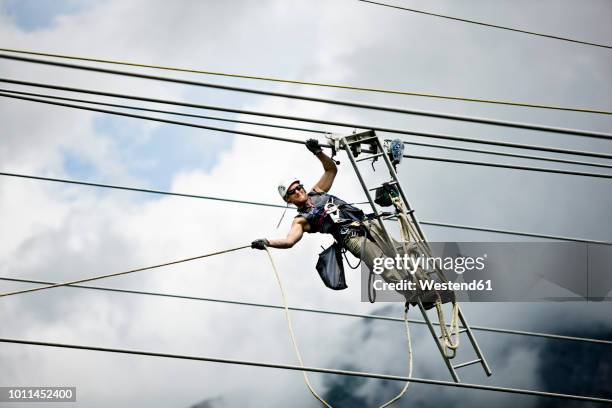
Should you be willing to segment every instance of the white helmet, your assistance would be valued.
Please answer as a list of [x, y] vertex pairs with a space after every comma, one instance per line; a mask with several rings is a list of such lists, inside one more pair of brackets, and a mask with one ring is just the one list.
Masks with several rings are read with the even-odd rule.
[[286, 199], [287, 191], [292, 184], [296, 182], [300, 182], [299, 178], [294, 177], [290, 177], [292, 178], [287, 178], [278, 182], [278, 191], [283, 200], [286, 201]]

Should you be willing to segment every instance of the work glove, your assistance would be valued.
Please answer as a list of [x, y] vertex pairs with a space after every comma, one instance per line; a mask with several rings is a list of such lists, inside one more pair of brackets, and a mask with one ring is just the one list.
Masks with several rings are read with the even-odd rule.
[[317, 139], [309, 139], [307, 140], [306, 140], [305, 144], [308, 150], [312, 152], [315, 155], [323, 151]]
[[266, 239], [256, 239], [258, 240], [254, 240], [251, 244], [251, 248], [256, 249], [263, 250], [269, 245], [269, 241]]

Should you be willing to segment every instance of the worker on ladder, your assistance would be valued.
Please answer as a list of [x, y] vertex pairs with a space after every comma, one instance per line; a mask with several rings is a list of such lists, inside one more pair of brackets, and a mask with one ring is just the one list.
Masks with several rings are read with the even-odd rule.
[[[321, 161], [324, 171], [322, 177], [308, 192], [298, 178], [291, 178], [281, 181], [278, 186], [278, 192], [285, 202], [296, 206], [298, 212], [286, 237], [277, 239], [257, 239], [252, 242], [251, 247], [262, 250], [266, 247], [281, 248], [291, 248], [301, 239], [304, 233], [328, 233], [334, 237], [335, 243], [320, 255], [317, 269], [326, 286], [336, 290], [346, 288], [341, 252], [347, 250], [367, 265], [372, 272], [375, 258], [393, 255], [393, 250], [387, 246], [382, 233], [376, 222], [371, 222], [361, 210], [328, 193], [331, 188], [337, 173], [337, 167], [334, 161], [322, 151], [321, 147], [316, 139], [310, 139], [305, 142], [306, 147]], [[397, 282], [408, 277], [394, 269], [386, 269], [382, 274], [383, 279], [389, 282]]]
[[[393, 205], [397, 213], [390, 215], [381, 213], [371, 204], [375, 214], [364, 214], [362, 210], [329, 193], [337, 173], [336, 163], [324, 153], [317, 140], [311, 138], [305, 142], [306, 146], [322, 163], [324, 174], [308, 193], [298, 178], [290, 178], [279, 183], [278, 192], [285, 202], [296, 206], [298, 212], [286, 237], [277, 239], [256, 239], [251, 244], [252, 248], [263, 250], [267, 247], [280, 248], [290, 248], [301, 240], [304, 233], [327, 233], [334, 237], [334, 244], [320, 254], [317, 269], [325, 285], [336, 290], [346, 288], [342, 258], [342, 251], [349, 251], [369, 268], [370, 274], [368, 285], [368, 296], [371, 302], [376, 298], [372, 283], [375, 260], [381, 258], [392, 258], [397, 255], [421, 255], [428, 250], [411, 239], [407, 205], [400, 200], [401, 187], [386, 183], [376, 190], [377, 198], [373, 201], [382, 207]], [[468, 364], [480, 362], [489, 376], [490, 370], [463, 318], [452, 290], [423, 290], [416, 285], [415, 289], [395, 289], [403, 296], [405, 304], [404, 317], [409, 340], [408, 317], [408, 306], [417, 304], [454, 380], [459, 381], [455, 369], [469, 364], [452, 365], [450, 360], [454, 358], [459, 345], [460, 321], [461, 321], [479, 358]], [[446, 279], [439, 269], [427, 270], [417, 267], [413, 275], [404, 269], [389, 268], [385, 267], [380, 275], [387, 283], [397, 283], [410, 280], [423, 282], [433, 272], [438, 274], [438, 279]], [[384, 218], [398, 218], [402, 242], [397, 241], [390, 236], [382, 223]], [[436, 332], [425, 311], [435, 306], [438, 315], [440, 334]], [[385, 154], [394, 155], [395, 140], [391, 142], [385, 152], [380, 141], [376, 137], [377, 157]], [[445, 321], [442, 307], [443, 303], [452, 303], [452, 316], [449, 327]], [[346, 139], [342, 139], [354, 167], [356, 161]], [[385, 158], [385, 162], [390, 169], [397, 164]], [[391, 171], [395, 184], [399, 184], [395, 171]], [[364, 186], [368, 198], [372, 204], [368, 188]], [[405, 392], [405, 388], [394, 400]]]

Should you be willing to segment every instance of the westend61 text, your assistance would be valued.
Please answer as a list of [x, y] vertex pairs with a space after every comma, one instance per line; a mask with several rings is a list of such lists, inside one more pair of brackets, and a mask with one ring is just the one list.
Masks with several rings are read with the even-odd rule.
[[[432, 291], [430, 290], [444, 291], [448, 290], [455, 291], [493, 291], [491, 280], [474, 280], [470, 282], [437, 282], [433, 280], [420, 280], [418, 283], [421, 290]], [[409, 280], [402, 280], [398, 282], [387, 282], [379, 280], [375, 280], [373, 283], [373, 288], [379, 291], [384, 290], [394, 290], [398, 291], [407, 290], [411, 291], [416, 289], [416, 283]]]

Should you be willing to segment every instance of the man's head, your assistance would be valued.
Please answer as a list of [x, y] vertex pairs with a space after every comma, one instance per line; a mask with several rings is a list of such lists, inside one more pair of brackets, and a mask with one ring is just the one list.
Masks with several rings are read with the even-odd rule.
[[307, 201], [308, 197], [303, 185], [301, 184], [299, 179], [295, 178], [290, 178], [279, 183], [278, 188], [279, 193], [281, 196], [287, 203], [297, 205], [295, 206], [299, 207], [303, 206]]

